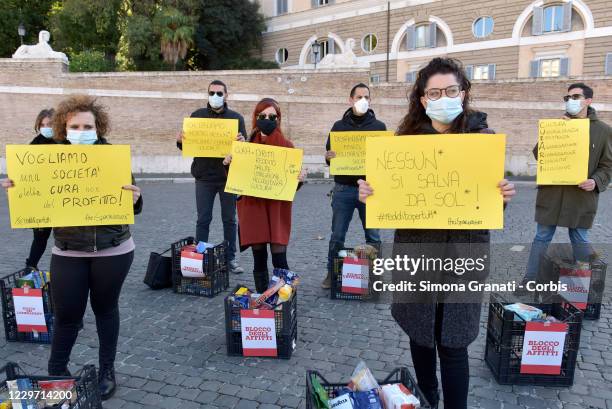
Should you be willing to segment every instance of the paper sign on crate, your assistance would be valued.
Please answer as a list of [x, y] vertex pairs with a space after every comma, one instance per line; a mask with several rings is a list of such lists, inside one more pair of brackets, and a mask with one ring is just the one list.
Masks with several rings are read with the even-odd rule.
[[243, 355], [246, 356], [278, 357], [278, 352], [276, 335], [275, 316], [273, 310], [249, 310], [243, 309], [240, 311], [241, 319], [241, 332]]
[[539, 120], [538, 156], [537, 163], [537, 185], [577, 185], [588, 178], [589, 145], [589, 119], [576, 119], [572, 120], [558, 119]]
[[369, 263], [367, 259], [360, 259], [352, 257], [346, 257], [343, 259], [342, 276], [342, 284], [341, 291], [345, 293], [358, 294], [362, 295], [368, 293], [369, 277]]
[[381, 136], [394, 136], [394, 131], [352, 131], [350, 132], [330, 132], [330, 149], [336, 153], [336, 157], [330, 160], [330, 174], [335, 175], [365, 175], [366, 145], [366, 138]]
[[567, 286], [567, 291], [559, 291], [559, 294], [578, 308], [584, 310], [587, 308], [592, 271], [588, 269], [580, 270], [581, 269], [560, 268], [559, 281]]
[[230, 153], [232, 142], [235, 141], [238, 134], [239, 123], [237, 119], [189, 118], [185, 118], [183, 122], [183, 134], [184, 134], [182, 151], [184, 156], [195, 157], [212, 157], [223, 158]]
[[132, 183], [130, 149], [129, 145], [58, 145], [6, 145], [7, 174], [14, 181], [15, 187], [8, 189], [11, 228], [31, 228], [133, 224], [134, 220], [132, 192], [121, 187]]
[[12, 292], [15, 316], [18, 332], [37, 332], [44, 333], [48, 332], [45, 317], [43, 303], [42, 289], [18, 288], [13, 288]]
[[533, 374], [560, 375], [565, 341], [568, 329], [567, 323], [531, 322], [527, 322], [525, 328], [523, 347], [520, 371], [521, 374]]
[[498, 184], [504, 178], [505, 134], [445, 134], [441, 135], [420, 135], [366, 138], [366, 177], [375, 194], [367, 198], [366, 215], [366, 227], [371, 228], [462, 229], [503, 229], [503, 200]]
[[199, 253], [187, 250], [181, 250], [181, 272], [184, 277], [201, 278], [205, 276], [204, 272], [203, 267], [204, 254]]

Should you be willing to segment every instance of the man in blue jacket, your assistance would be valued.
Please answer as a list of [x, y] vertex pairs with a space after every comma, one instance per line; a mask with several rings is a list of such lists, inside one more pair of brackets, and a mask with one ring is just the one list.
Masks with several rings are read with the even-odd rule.
[[[378, 229], [365, 229], [366, 215], [365, 205], [359, 201], [357, 180], [366, 178], [364, 176], [334, 175], [335, 184], [331, 193], [332, 197], [332, 233], [329, 244], [327, 275], [322, 283], [321, 287], [328, 290], [331, 286], [331, 276], [334, 258], [338, 256], [338, 251], [344, 247], [345, 238], [355, 210], [357, 208], [365, 234], [366, 243], [376, 247], [380, 246], [380, 237]], [[350, 106], [339, 121], [335, 122], [330, 132], [355, 131], [386, 131], [386, 125], [377, 119], [374, 112], [370, 107], [370, 90], [366, 84], [360, 83], [351, 88], [349, 99]], [[326, 152], [325, 159], [329, 166], [330, 160], [336, 156], [335, 152], [331, 150], [329, 135], [326, 144]]]
[[[191, 166], [191, 173], [196, 180], [196, 198], [197, 212], [196, 241], [208, 242], [210, 226], [215, 197], [219, 193], [224, 234], [224, 238], [228, 243], [227, 255], [228, 267], [232, 273], [238, 274], [244, 271], [236, 262], [236, 238], [237, 234], [236, 213], [236, 195], [224, 192], [227, 175], [222, 158], [195, 157]], [[200, 108], [191, 114], [191, 118], [207, 118], [234, 119], [238, 120], [239, 128], [238, 140], [243, 140], [246, 134], [244, 118], [241, 114], [229, 109], [226, 102], [228, 94], [226, 85], [221, 80], [213, 80], [208, 87], [208, 103], [206, 108]], [[177, 147], [182, 150], [183, 133], [177, 135]]]

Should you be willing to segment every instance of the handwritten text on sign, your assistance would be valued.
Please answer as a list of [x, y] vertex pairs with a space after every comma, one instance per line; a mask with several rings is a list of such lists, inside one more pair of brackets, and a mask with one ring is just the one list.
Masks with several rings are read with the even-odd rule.
[[583, 119], [567, 120], [561, 119], [539, 120], [538, 158], [537, 165], [537, 185], [576, 185], [586, 180], [588, 176], [589, 144], [589, 119]]
[[525, 374], [538, 374], [559, 375], [561, 371], [565, 340], [568, 328], [567, 323], [555, 323], [527, 322], [525, 328], [520, 373]]
[[14, 181], [15, 186], [8, 191], [11, 228], [23, 228], [104, 225], [134, 224], [132, 191], [122, 190], [122, 186], [131, 184], [131, 172], [130, 147], [126, 145], [96, 145], [92, 146], [62, 145], [7, 145], [6, 152], [8, 177]]
[[336, 153], [336, 157], [331, 159], [330, 164], [330, 174], [335, 175], [365, 175], [365, 164], [366, 148], [365, 144], [366, 138], [380, 136], [393, 136], [394, 132], [390, 131], [377, 131], [355, 132], [330, 132], [330, 142], [331, 150]]
[[505, 135], [477, 134], [462, 134], [458, 135], [429, 135], [385, 137], [366, 139], [366, 177], [375, 193], [367, 199], [366, 222], [368, 228], [418, 228], [441, 229], [503, 229], [503, 200], [497, 185], [504, 175]]
[[30, 332], [34, 331], [38, 332], [47, 333], [47, 328], [44, 312], [42, 291], [41, 289], [19, 288], [13, 288], [12, 292], [15, 317], [19, 332]]
[[185, 118], [183, 124], [183, 134], [184, 134], [182, 151], [184, 156], [195, 157], [216, 157], [223, 158], [230, 153], [232, 142], [235, 141], [238, 131], [238, 120], [234, 119], [187, 118]]
[[303, 151], [299, 149], [288, 148], [245, 142], [234, 142], [232, 146], [232, 160], [225, 188], [225, 192], [255, 197], [279, 200], [292, 201], [295, 195], [302, 163]]
[[243, 356], [264, 356], [275, 357], [278, 355], [276, 335], [275, 318], [273, 310], [240, 310], [241, 320], [241, 335], [243, 351]]

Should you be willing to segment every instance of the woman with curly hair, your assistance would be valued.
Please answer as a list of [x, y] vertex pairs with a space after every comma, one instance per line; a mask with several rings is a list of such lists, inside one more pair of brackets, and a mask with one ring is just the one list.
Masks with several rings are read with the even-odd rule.
[[[479, 331], [482, 294], [462, 294], [460, 299], [452, 293], [396, 293], [391, 308], [392, 316], [409, 337], [411, 353], [418, 385], [433, 408], [437, 408], [439, 403], [438, 382], [436, 373], [437, 357], [440, 361], [441, 380], [445, 409], [466, 409], [469, 386], [469, 374], [468, 347], [476, 338]], [[485, 113], [470, 109], [470, 96], [471, 84], [458, 61], [445, 58], [435, 58], [419, 72], [409, 95], [409, 108], [397, 131], [397, 135], [430, 135], [431, 139], [441, 134], [494, 133], [488, 126]], [[459, 251], [486, 257], [489, 250], [490, 235], [488, 230], [453, 230], [399, 229], [395, 231], [394, 246], [394, 256], [422, 254], [422, 250], [432, 252], [431, 257], [449, 256], [457, 258]], [[446, 275], [437, 271], [416, 271], [411, 273], [425, 280], [439, 277], [446, 282], [467, 277], [453, 271]], [[498, 184], [504, 203], [508, 203], [515, 193], [514, 186], [503, 178]], [[359, 180], [360, 201], [366, 202], [366, 198], [375, 193], [367, 181]], [[488, 274], [488, 265], [484, 272], [476, 279], [483, 280]]]
[[[80, 323], [84, 315], [89, 297], [95, 317], [99, 341], [99, 387], [103, 401], [109, 399], [116, 390], [114, 367], [120, 325], [118, 302], [122, 286], [132, 264], [135, 246], [128, 225], [102, 225], [94, 226], [53, 227], [55, 245], [52, 250], [51, 264], [52, 280], [51, 293], [54, 306], [54, 333], [48, 365], [49, 376], [70, 376], [68, 365], [72, 349], [76, 341]], [[62, 101], [57, 108], [53, 120], [54, 139], [59, 144], [108, 145], [105, 136], [109, 129], [109, 118], [105, 108], [90, 96], [78, 95]], [[131, 183], [121, 187], [132, 193], [135, 214], [140, 213], [143, 204], [140, 189]], [[10, 180], [2, 180], [2, 187], [11, 188], [15, 184]]]

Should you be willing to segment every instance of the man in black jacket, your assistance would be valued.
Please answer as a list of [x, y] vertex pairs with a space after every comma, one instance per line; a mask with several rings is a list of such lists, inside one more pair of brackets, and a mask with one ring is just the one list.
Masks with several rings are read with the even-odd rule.
[[[365, 225], [366, 219], [365, 205], [359, 201], [357, 180], [366, 178], [363, 176], [334, 175], [335, 186], [332, 191], [332, 233], [329, 244], [327, 275], [322, 284], [322, 288], [327, 289], [331, 288], [331, 274], [333, 266], [333, 259], [338, 256], [338, 251], [343, 248], [346, 235], [355, 210], [357, 208], [365, 234], [366, 243], [379, 247], [380, 243], [379, 231], [375, 229], [366, 229]], [[344, 114], [341, 120], [335, 122], [330, 132], [355, 131], [386, 131], [386, 124], [376, 119], [374, 112], [370, 107], [370, 91], [367, 85], [360, 83], [351, 88], [349, 100], [350, 107]], [[326, 152], [325, 159], [329, 166], [330, 160], [336, 156], [335, 152], [331, 150], [329, 135], [326, 145]]]
[[[212, 218], [212, 213], [215, 197], [219, 193], [224, 233], [224, 238], [228, 243], [227, 257], [229, 270], [237, 275], [245, 271], [236, 263], [236, 238], [237, 234], [236, 213], [236, 195], [224, 192], [227, 175], [223, 162], [223, 158], [195, 157], [191, 166], [191, 173], [196, 180], [196, 195], [197, 213], [196, 240], [207, 242], [209, 238], [209, 229]], [[206, 108], [200, 108], [191, 114], [191, 118], [207, 118], [234, 119], [238, 120], [239, 128], [238, 140], [243, 140], [246, 134], [244, 118], [238, 113], [229, 109], [227, 105], [227, 87], [221, 80], [214, 80], [208, 86], [208, 103]], [[182, 150], [183, 133], [177, 135], [177, 147]]]

